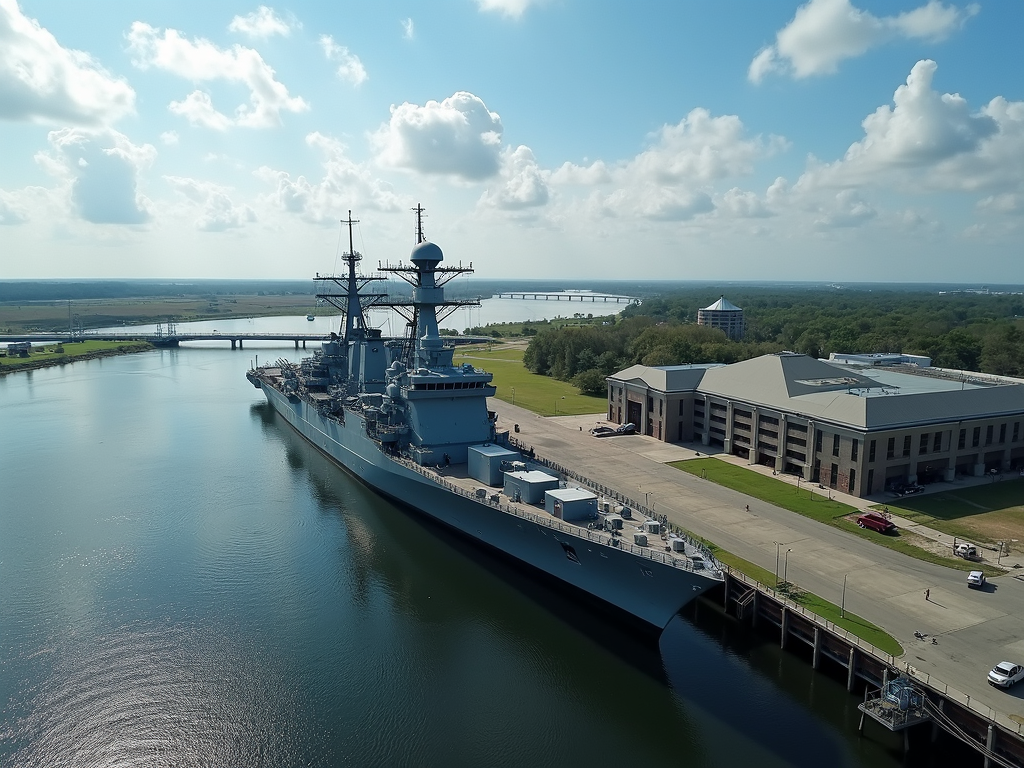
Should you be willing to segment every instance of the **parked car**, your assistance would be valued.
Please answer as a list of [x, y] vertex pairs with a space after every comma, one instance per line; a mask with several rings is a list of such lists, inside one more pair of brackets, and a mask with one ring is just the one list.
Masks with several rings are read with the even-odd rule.
[[604, 437], [622, 435], [631, 435], [636, 433], [636, 426], [632, 423], [626, 423], [614, 428], [603, 426], [596, 427], [591, 430], [591, 434], [596, 437]]
[[974, 560], [978, 559], [976, 547], [972, 544], [965, 542], [960, 542], [954, 548], [954, 555], [965, 559]]
[[896, 526], [889, 520], [877, 513], [873, 512], [867, 512], [857, 518], [857, 524], [862, 528], [867, 528], [885, 534], [895, 532]]
[[983, 588], [986, 582], [986, 577], [982, 571], [971, 571], [967, 578], [968, 587]]
[[1024, 666], [1005, 661], [996, 665], [988, 675], [988, 682], [993, 685], [1004, 688], [1008, 688], [1022, 679], [1024, 679]]

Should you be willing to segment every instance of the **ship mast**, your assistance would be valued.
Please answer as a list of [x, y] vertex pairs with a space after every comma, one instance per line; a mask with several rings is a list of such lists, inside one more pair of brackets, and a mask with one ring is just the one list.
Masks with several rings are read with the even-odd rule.
[[356, 264], [362, 260], [362, 254], [354, 250], [353, 226], [360, 221], [352, 218], [352, 213], [349, 209], [347, 218], [340, 223], [348, 227], [349, 250], [342, 255], [342, 260], [347, 264], [347, 275], [316, 275], [315, 282], [323, 284], [333, 284], [333, 289], [341, 292], [318, 291], [315, 300], [329, 304], [343, 313], [345, 317], [343, 336], [345, 343], [359, 339], [365, 338], [367, 329], [364, 310], [372, 306], [386, 306], [387, 294], [366, 292], [362, 289], [370, 282], [386, 280], [382, 275], [369, 276], [357, 274]]

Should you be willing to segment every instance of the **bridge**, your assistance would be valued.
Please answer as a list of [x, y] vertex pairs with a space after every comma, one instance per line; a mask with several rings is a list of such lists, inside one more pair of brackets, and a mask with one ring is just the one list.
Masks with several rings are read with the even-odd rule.
[[[129, 332], [105, 333], [77, 332], [73, 334], [60, 333], [0, 334], [0, 343], [13, 342], [57, 342], [70, 343], [87, 340], [104, 341], [146, 341], [158, 347], [177, 347], [183, 342], [206, 341], [229, 341], [232, 349], [244, 349], [244, 342], [269, 341], [292, 341], [295, 349], [306, 348], [306, 342], [320, 343], [329, 338], [323, 334], [283, 333], [240, 333], [215, 331], [206, 333], [179, 333], [133, 333]], [[457, 345], [493, 342], [493, 336], [444, 336], [444, 341]], [[384, 337], [383, 341], [404, 341], [404, 337]]]
[[494, 294], [495, 298], [531, 300], [543, 300], [593, 302], [607, 302], [633, 304], [637, 305], [641, 304], [641, 299], [637, 297], [598, 293], [587, 291], [538, 292], [532, 291], [511, 291]]

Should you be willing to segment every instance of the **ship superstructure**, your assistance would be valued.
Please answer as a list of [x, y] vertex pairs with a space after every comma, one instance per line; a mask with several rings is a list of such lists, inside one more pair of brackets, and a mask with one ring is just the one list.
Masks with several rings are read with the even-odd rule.
[[[470, 364], [454, 365], [454, 350], [439, 333], [438, 322], [464, 302], [445, 300], [444, 285], [455, 276], [473, 271], [471, 266], [442, 266], [442, 250], [423, 236], [423, 208], [416, 206], [416, 241], [408, 263], [380, 264], [378, 274], [364, 277], [356, 268], [363, 257], [352, 248], [353, 218], [348, 214], [349, 250], [342, 256], [347, 271], [342, 275], [317, 275], [318, 303], [333, 305], [345, 317], [341, 335], [333, 333], [312, 356], [297, 364], [284, 361], [251, 370], [247, 376], [281, 415], [310, 442], [377, 491], [438, 520], [480, 542], [621, 609], [660, 629], [688, 601], [723, 580], [719, 565], [699, 543], [665, 533], [657, 521], [643, 516], [611, 497], [551, 473], [540, 460], [517, 451], [507, 432], [498, 432], [494, 413], [487, 410], [487, 398], [495, 394], [492, 375]], [[367, 309], [392, 307], [406, 319], [407, 335], [389, 340], [366, 322]], [[411, 298], [397, 299], [375, 289], [390, 273], [412, 286]]]

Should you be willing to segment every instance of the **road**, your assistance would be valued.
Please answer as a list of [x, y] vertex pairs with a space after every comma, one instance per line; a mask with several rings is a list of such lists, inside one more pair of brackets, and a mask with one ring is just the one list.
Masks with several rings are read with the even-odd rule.
[[[965, 573], [914, 559], [851, 534], [669, 467], [665, 462], [695, 457], [694, 447], [672, 445], [641, 435], [597, 439], [587, 433], [602, 415], [542, 418], [530, 412], [492, 398], [488, 406], [499, 414], [499, 430], [520, 424], [519, 438], [542, 455], [637, 500], [649, 499], [648, 505], [670, 521], [771, 572], [781, 569], [788, 549], [787, 580], [838, 605], [843, 600], [843, 583], [846, 578], [845, 609], [882, 627], [901, 642], [906, 652], [903, 658], [921, 674], [930, 675], [1013, 720], [1024, 723], [1024, 684], [1018, 690], [1002, 691], [987, 685], [986, 674], [999, 660], [1024, 661], [1024, 582], [1009, 575], [991, 579], [987, 591], [968, 589]], [[924, 642], [913, 637], [916, 630], [930, 636]]]

